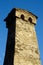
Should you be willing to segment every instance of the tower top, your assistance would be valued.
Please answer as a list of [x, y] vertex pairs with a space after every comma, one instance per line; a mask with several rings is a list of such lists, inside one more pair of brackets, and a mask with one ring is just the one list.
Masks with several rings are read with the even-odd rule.
[[17, 8], [13, 8], [6, 18], [3, 20], [6, 21], [7, 25], [8, 24], [14, 23], [12, 22], [16, 20], [16, 16], [18, 18], [24, 19], [22, 20], [33, 22], [31, 23], [36, 24], [36, 20], [38, 17], [29, 11], [28, 11], [21, 9]]
[[29, 11], [23, 10], [25, 9], [15, 8], [17, 10], [15, 11], [24, 12], [27, 14], [29, 14], [29, 13], [34, 16], [35, 16], [37, 20], [38, 17], [36, 15]]

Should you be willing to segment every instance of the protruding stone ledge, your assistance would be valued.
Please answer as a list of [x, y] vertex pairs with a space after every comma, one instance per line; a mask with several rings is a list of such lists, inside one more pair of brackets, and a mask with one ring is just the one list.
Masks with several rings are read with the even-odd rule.
[[8, 29], [11, 25], [12, 27], [14, 23], [15, 20], [16, 22], [16, 17], [20, 18], [25, 21], [29, 21], [28, 22], [30, 21], [30, 23], [36, 24], [36, 20], [38, 17], [32, 13], [28, 11], [22, 9], [14, 8], [13, 8], [6, 18], [3, 20], [6, 21], [6, 25]]

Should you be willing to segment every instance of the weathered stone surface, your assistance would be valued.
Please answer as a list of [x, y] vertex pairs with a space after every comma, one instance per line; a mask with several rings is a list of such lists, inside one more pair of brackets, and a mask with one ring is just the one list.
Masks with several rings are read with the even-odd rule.
[[36, 23], [37, 16], [33, 14], [30, 12], [20, 9], [15, 8], [13, 9], [12, 10], [4, 20], [5, 22], [6, 20], [6, 26], [8, 29], [8, 36], [7, 40], [6, 49], [4, 63], [3, 65], [41, 65], [40, 60], [40, 56], [38, 46], [37, 37], [36, 39], [36, 34], [34, 26]]
[[[36, 34], [34, 26], [35, 25], [29, 22], [31, 21], [27, 21], [20, 19], [22, 18], [16, 18], [16, 32], [15, 43], [16, 41], [15, 50], [14, 61], [14, 65], [41, 65], [40, 62], [40, 56], [38, 46], [37, 37], [36, 39]], [[18, 12], [15, 14], [18, 15]], [[28, 15], [30, 16], [29, 13]], [[19, 12], [19, 14], [20, 14], [20, 13]], [[34, 20], [34, 17], [33, 18]]]

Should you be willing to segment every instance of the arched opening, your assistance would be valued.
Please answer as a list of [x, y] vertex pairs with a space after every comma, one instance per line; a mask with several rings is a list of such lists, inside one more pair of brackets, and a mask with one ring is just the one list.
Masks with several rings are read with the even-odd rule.
[[29, 17], [28, 22], [29, 20], [31, 24], [32, 23], [32, 19], [33, 18]]
[[24, 15], [22, 13], [21, 18], [23, 21], [24, 19]]

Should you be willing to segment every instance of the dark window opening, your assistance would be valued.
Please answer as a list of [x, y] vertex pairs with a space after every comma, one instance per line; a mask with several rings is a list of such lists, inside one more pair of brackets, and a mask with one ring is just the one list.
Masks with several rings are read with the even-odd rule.
[[22, 13], [21, 18], [23, 21], [24, 19], [24, 15]]
[[30, 16], [28, 20], [31, 22], [29, 23], [32, 23], [32, 18]]

